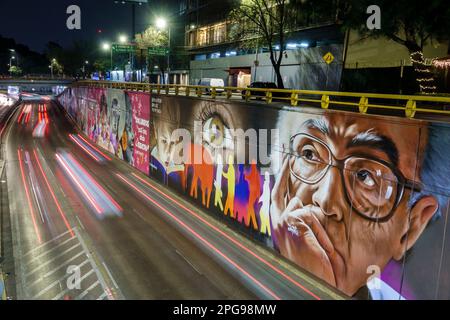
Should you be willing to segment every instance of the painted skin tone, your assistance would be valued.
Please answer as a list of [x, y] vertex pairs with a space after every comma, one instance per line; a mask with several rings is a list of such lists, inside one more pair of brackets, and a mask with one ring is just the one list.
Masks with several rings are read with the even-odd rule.
[[[412, 190], [406, 188], [404, 194], [388, 222], [373, 222], [356, 213], [347, 197], [340, 170], [336, 167], [331, 167], [322, 180], [314, 184], [306, 184], [292, 174], [289, 157], [285, 157], [282, 168], [272, 191], [271, 215], [274, 239], [278, 248], [283, 255], [345, 293], [351, 297], [365, 285], [371, 273], [367, 272], [369, 266], [378, 266], [382, 271], [391, 259], [400, 260], [404, 255], [416, 242], [438, 209], [438, 202], [433, 196], [426, 196], [417, 201], [411, 209], [407, 206]], [[370, 118], [350, 117], [344, 114], [330, 113], [320, 118], [327, 128], [301, 125], [297, 131], [309, 134], [326, 143], [336, 159], [344, 159], [352, 155], [361, 154], [388, 162], [393, 160], [388, 149], [379, 144], [362, 140], [358, 143], [352, 143], [356, 137], [364, 137], [364, 133], [382, 136], [393, 143], [398, 156], [396, 168], [409, 180], [415, 180], [416, 155], [423, 153], [426, 139], [420, 138], [418, 128], [414, 126], [397, 125], [387, 121], [374, 121]], [[360, 183], [368, 183], [367, 178], [362, 176]], [[421, 141], [419, 148], [416, 141]]]

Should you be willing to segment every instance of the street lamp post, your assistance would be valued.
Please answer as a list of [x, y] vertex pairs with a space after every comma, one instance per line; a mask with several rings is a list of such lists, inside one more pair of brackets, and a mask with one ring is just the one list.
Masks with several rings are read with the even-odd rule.
[[[134, 71], [134, 59], [133, 52], [129, 52], [129, 64], [133, 75]], [[119, 44], [123, 44], [124, 45], [129, 43], [128, 38], [126, 35], [119, 35], [118, 40]], [[126, 70], [124, 70], [125, 72], [126, 74]], [[132, 78], [134, 77], [132, 74]]]
[[57, 61], [54, 57], [51, 61], [50, 70], [51, 68], [51, 77], [53, 80], [54, 76], [54, 65], [58, 64], [57, 63]]
[[171, 72], [170, 60], [171, 36], [171, 29], [169, 25], [168, 30], [168, 46], [167, 59], [167, 63], [168, 67], [167, 68], [168, 72], [168, 76], [167, 81], [169, 85], [170, 83], [170, 70]]
[[112, 46], [108, 43], [104, 42], [106, 43], [103, 43], [102, 48], [104, 51], [108, 51], [109, 49], [110, 53], [110, 72], [112, 72], [113, 66], [113, 55]]
[[86, 79], [86, 65], [87, 67], [89, 63], [90, 62], [86, 60], [82, 68], [83, 74], [83, 79]]
[[10, 59], [10, 64], [9, 62], [10, 70], [10, 75], [12, 78], [12, 68], [13, 64], [12, 66], [12, 61], [15, 60], [15, 56], [11, 56]]
[[11, 53], [9, 65], [10, 69], [9, 68], [10, 74], [11, 78], [12, 76], [12, 64], [13, 60], [17, 59], [16, 58], [14, 54], [15, 53], [15, 49], [9, 49], [9, 50]]
[[156, 21], [156, 27], [161, 30], [163, 30], [167, 28], [168, 32], [168, 43], [167, 62], [167, 84], [170, 84], [170, 58], [171, 38], [171, 28], [166, 19], [162, 18], [158, 18]]

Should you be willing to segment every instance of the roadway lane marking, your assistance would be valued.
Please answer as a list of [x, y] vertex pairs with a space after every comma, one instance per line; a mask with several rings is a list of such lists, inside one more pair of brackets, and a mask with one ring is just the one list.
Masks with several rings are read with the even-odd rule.
[[239, 264], [222, 252], [215, 246], [198, 233], [191, 227], [156, 201], [147, 194], [138, 188], [132, 183], [130, 182], [120, 174], [116, 172], [116, 176], [133, 189], [140, 194], [150, 202], [157, 207], [164, 213], [170, 217], [182, 227], [186, 230], [192, 235], [199, 240], [205, 245], [211, 249], [225, 260], [231, 265], [238, 270], [255, 284], [266, 292], [271, 297], [276, 300], [280, 300], [282, 299], [278, 296], [271, 290], [239, 265]]
[[103, 299], [107, 297], [107, 293], [103, 293], [101, 296], [96, 299], [97, 301], [101, 300], [105, 300]]
[[30, 287], [35, 285], [44, 279], [49, 277], [52, 274], [63, 267], [67, 265], [71, 262], [75, 260], [84, 254], [84, 252], [81, 252], [79, 253], [71, 258], [72, 259], [67, 260], [62, 264], [54, 269], [51, 270], [30, 284], [27, 285]]
[[68, 239], [49, 250], [43, 252], [38, 255], [33, 257], [32, 259], [27, 262], [29, 264], [33, 262], [35, 260], [49, 253], [54, 251], [60, 247], [75, 239], [76, 238], [70, 238]]
[[20, 148], [17, 151], [20, 170], [23, 184], [25, 189], [27, 201], [28, 201], [28, 205], [33, 224], [34, 230], [36, 234], [39, 244], [43, 243], [42, 242], [41, 236], [39, 232], [38, 227], [35, 216], [34, 208], [33, 207], [32, 202], [29, 191], [28, 186], [25, 175], [23, 165], [23, 161]]
[[133, 212], [135, 212], [144, 222], [148, 222], [147, 221], [142, 214], [135, 209], [133, 207]]
[[[107, 284], [94, 259], [90, 253], [86, 244], [79, 234], [79, 233], [76, 229], [76, 235], [79, 240], [81, 245], [86, 253], [87, 256], [90, 261], [92, 267], [96, 274], [98, 280], [105, 291], [108, 290], [109, 292], [109, 288]], [[114, 279], [109, 273], [108, 275], [113, 283], [116, 283]], [[115, 299], [111, 293], [111, 299]], [[118, 286], [117, 289], [120, 293], [120, 290]], [[121, 293], [119, 295], [123, 296]]]
[[[65, 294], [72, 290], [68, 288], [61, 292], [53, 298], [50, 300], [58, 300], [62, 298]], [[80, 281], [80, 283], [88, 277], [95, 272], [92, 268], [91, 271], [90, 271], [82, 276], [79, 281]]]
[[63, 256], [74, 249], [80, 246], [80, 243], [77, 244], [68, 249], [51, 259], [46, 261], [45, 263], [40, 265], [35, 269], [27, 273], [25, 276], [28, 277], [35, 273], [36, 271], [41, 269], [42, 267], [47, 265], [55, 261], [59, 258]]
[[187, 258], [181, 253], [177, 250], [176, 249], [176, 253], [188, 263], [199, 275], [203, 275]]
[[45, 174], [40, 162], [39, 158], [36, 152], [36, 149], [34, 149], [33, 152], [34, 155], [40, 171], [44, 179], [46, 185], [56, 205], [58, 212], [60, 215], [66, 227], [71, 234], [73, 238], [74, 234], [70, 225], [60, 205], [58, 200], [55, 195], [53, 190], [51, 187], [46, 175]]
[[[207, 221], [207, 220], [175, 199], [167, 195], [152, 184], [143, 179], [136, 174], [132, 173], [133, 176], [146, 185], [174, 203], [199, 220], [236, 245], [244, 251], [248, 253], [259, 261], [261, 262], [280, 275], [294, 285], [317, 300], [321, 300], [321, 298], [303, 285], [269, 262], [259, 256], [254, 252], [229, 235], [227, 234], [216, 226]], [[121, 175], [120, 174], [116, 174], [120, 179]]]
[[[46, 293], [47, 292], [57, 284], [69, 277], [71, 276], [71, 274], [67, 274], [65, 275], [57, 280], [56, 280], [45, 288], [36, 294], [33, 299], [38, 299], [38, 297]], [[80, 269], [90, 261], [86, 260], [85, 261], [76, 267], [80, 268]], [[80, 282], [81, 284], [81, 281]]]
[[109, 269], [105, 263], [104, 261], [102, 264], [111, 280], [112, 281], [114, 286], [118, 289], [119, 288]]
[[49, 244], [63, 237], [67, 234], [71, 232], [69, 231], [67, 231], [63, 233], [48, 241], [44, 243], [43, 243], [35, 248], [31, 250], [22, 256], [24, 257], [31, 254], [36, 251], [44, 247], [44, 246]]
[[82, 229], [82, 230], [86, 230], [84, 226], [78, 216], [79, 215], [75, 215], [76, 218]]
[[80, 300], [84, 298], [89, 292], [99, 285], [100, 285], [100, 282], [98, 280], [95, 282], [88, 288], [84, 291], [78, 296], [74, 299], [76, 300]]

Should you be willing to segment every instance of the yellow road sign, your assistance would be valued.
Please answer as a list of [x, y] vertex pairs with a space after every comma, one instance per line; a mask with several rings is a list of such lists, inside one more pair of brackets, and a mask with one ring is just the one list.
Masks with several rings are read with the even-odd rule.
[[331, 52], [329, 52], [323, 56], [324, 61], [328, 64], [330, 64], [334, 61], [334, 57]]

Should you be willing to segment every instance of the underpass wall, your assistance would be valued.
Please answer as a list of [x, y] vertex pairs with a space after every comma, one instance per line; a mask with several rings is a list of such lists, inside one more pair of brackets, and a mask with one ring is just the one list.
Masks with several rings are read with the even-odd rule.
[[449, 156], [450, 148], [450, 126], [442, 123], [306, 108], [281, 107], [236, 101], [200, 99], [188, 97], [157, 95], [118, 90], [80, 87], [67, 89], [58, 99], [88, 137], [100, 146], [194, 202], [202, 209], [250, 237], [273, 249], [300, 267], [312, 273], [348, 295], [368, 299], [450, 299], [450, 234], [447, 230], [450, 178]]

